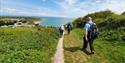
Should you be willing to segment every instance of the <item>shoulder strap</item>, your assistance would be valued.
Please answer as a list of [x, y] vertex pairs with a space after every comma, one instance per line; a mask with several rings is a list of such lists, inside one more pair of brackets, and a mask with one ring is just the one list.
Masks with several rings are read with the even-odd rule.
[[94, 24], [92, 23], [88, 23], [90, 26]]

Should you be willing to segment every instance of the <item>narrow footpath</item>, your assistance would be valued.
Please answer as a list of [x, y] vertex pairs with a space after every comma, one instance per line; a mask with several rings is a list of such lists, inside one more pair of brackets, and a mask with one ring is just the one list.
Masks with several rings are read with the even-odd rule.
[[64, 63], [64, 54], [63, 49], [64, 51], [63, 46], [64, 33], [63, 35], [59, 40], [56, 50], [56, 52], [54, 56], [54, 63]]

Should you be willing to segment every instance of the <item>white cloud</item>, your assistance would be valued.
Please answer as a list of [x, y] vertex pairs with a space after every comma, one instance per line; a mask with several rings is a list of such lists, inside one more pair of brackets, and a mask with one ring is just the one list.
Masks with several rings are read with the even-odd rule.
[[[52, 9], [48, 8], [50, 7], [41, 6], [37, 7], [38, 6], [30, 7], [24, 7], [26, 8], [22, 7], [18, 8], [19, 7], [5, 7], [3, 6], [1, 11], [0, 12], [4, 13], [2, 12], [8, 13], [22, 15], [27, 15], [42, 16], [59, 16], [74, 17], [78, 17], [86, 15], [86, 14], [95, 12], [103, 10], [109, 9], [118, 14], [123, 13], [121, 12], [125, 12], [125, 0], [53, 0], [53, 2], [57, 4], [54, 5], [56, 5], [60, 8], [55, 10], [54, 8]], [[47, 0], [40, 0], [43, 2], [49, 1]], [[0, 0], [3, 1], [5, 0]]]
[[45, 2], [47, 0], [42, 0], [42, 2]]
[[72, 6], [74, 4], [79, 0], [64, 0], [65, 4], [66, 2], [67, 4]]
[[5, 13], [11, 15], [16, 15], [25, 16], [23, 15], [28, 16], [61, 16], [57, 14], [56, 13], [55, 11], [52, 11], [47, 8], [42, 7], [30, 8], [31, 9], [27, 8], [11, 8], [5, 7], [1, 7], [0, 14], [4, 14]]
[[1, 11], [6, 12], [10, 12], [8, 13], [14, 12], [18, 11], [17, 10], [13, 8], [2, 8]]
[[125, 12], [125, 0], [121, 1], [113, 1], [113, 0], [107, 5], [108, 6], [104, 8], [107, 8], [118, 14], [123, 13], [121, 12]]
[[56, 1], [57, 4], [61, 7], [62, 7], [62, 14], [70, 17], [77, 17], [86, 15], [86, 14], [95, 12], [109, 9], [110, 10], [118, 14], [123, 13], [121, 12], [125, 12], [125, 0], [94, 0], [96, 1], [90, 0], [85, 1], [87, 0], [85, 0], [81, 2], [80, 2], [77, 0], [65, 0], [63, 1]]

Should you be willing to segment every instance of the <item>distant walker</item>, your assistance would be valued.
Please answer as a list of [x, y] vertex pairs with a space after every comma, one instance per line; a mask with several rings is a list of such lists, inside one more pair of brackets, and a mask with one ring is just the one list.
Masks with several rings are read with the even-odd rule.
[[72, 26], [71, 23], [68, 23], [66, 28], [68, 32], [69, 35], [71, 30], [72, 30]]
[[63, 24], [59, 27], [59, 30], [61, 37], [63, 36], [65, 28]]

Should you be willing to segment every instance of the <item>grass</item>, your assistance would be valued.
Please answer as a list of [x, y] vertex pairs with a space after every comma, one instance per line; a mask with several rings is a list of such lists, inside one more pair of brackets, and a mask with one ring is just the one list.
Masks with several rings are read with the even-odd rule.
[[0, 28], [0, 63], [51, 63], [56, 49], [57, 41], [58, 43], [59, 34], [57, 29], [53, 28], [37, 27], [32, 28], [24, 27], [18, 27], [16, 28]]
[[[73, 30], [70, 35], [65, 35], [64, 42], [64, 51], [65, 59], [65, 63], [124, 63], [125, 61], [125, 43], [121, 40], [116, 40], [108, 41], [104, 39], [103, 38], [102, 40], [103, 36], [101, 36], [97, 39], [94, 41], [95, 54], [93, 55], [89, 55], [85, 53], [81, 50], [83, 43], [83, 32], [85, 32], [81, 29], [76, 28], [76, 29]], [[89, 46], [88, 45], [87, 51], [90, 52]]]

